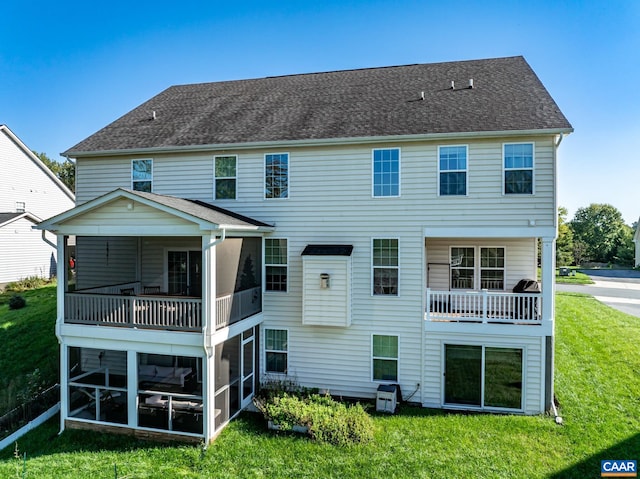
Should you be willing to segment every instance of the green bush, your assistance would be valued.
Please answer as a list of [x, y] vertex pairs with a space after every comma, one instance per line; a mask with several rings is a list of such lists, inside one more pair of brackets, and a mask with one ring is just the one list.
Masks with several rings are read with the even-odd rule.
[[10, 298], [9, 303], [9, 309], [14, 310], [20, 309], [26, 306], [26, 301], [22, 296], [15, 294]]
[[336, 401], [328, 395], [312, 394], [305, 396], [282, 392], [278, 394], [271, 394], [269, 398], [256, 398], [255, 404], [265, 417], [284, 430], [291, 430], [295, 425], [307, 427], [310, 437], [319, 441], [344, 446], [349, 444], [370, 442], [373, 438], [373, 421], [362, 406], [358, 404], [348, 406], [343, 403]]
[[44, 278], [37, 276], [33, 276], [24, 278], [14, 282], [8, 283], [5, 288], [6, 291], [17, 292], [23, 292], [27, 290], [36, 289], [46, 285], [50, 282]]

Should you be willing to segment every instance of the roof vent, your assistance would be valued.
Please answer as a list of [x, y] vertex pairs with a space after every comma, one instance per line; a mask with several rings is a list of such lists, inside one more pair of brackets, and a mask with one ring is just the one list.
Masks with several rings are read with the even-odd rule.
[[152, 120], [156, 120], [156, 111], [154, 111], [156, 110], [152, 111]]
[[451, 87], [450, 87], [453, 91], [455, 88], [455, 83], [452, 79], [451, 83]]
[[422, 102], [425, 98], [425, 92], [423, 91], [422, 90], [420, 100], [422, 100]]
[[471, 79], [469, 79], [469, 83], [468, 87], [469, 89], [473, 89], [474, 87], [474, 81], [471, 77]]

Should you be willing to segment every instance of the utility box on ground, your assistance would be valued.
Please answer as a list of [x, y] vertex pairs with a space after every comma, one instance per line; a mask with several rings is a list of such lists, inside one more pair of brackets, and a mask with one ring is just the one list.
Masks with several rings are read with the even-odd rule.
[[397, 385], [380, 385], [377, 390], [376, 407], [376, 412], [387, 412], [393, 414], [395, 413], [397, 406]]

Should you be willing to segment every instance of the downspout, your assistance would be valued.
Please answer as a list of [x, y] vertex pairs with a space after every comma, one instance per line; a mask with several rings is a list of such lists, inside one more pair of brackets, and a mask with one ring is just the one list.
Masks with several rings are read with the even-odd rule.
[[[211, 344], [211, 335], [207, 333], [209, 325], [206, 322], [203, 326], [203, 345], [208, 357], [211, 357], [213, 354], [213, 350]], [[226, 230], [223, 228], [221, 231], [220, 237], [211, 242], [202, 248], [202, 252], [204, 253], [211, 248], [223, 242], [226, 238]], [[205, 315], [205, 320], [208, 320], [208, 315]], [[216, 298], [214, 296], [213, 301], [215, 302]]]
[[46, 230], [42, 230], [42, 240], [46, 243], [51, 246], [55, 249], [57, 250], [57, 245], [46, 238]]
[[555, 143], [555, 147], [558, 148], [560, 145], [564, 137], [564, 134], [562, 133], [560, 133], [558, 137], [558, 138]]

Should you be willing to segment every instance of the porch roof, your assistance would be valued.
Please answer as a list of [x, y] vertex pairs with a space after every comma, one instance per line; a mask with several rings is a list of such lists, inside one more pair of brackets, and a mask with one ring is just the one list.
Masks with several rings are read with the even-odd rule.
[[[131, 210], [136, 202], [146, 206], [158, 212], [173, 216], [201, 230], [213, 230], [246, 231], [268, 232], [273, 230], [273, 226], [260, 221], [202, 201], [186, 199], [170, 196], [119, 188], [46, 220], [38, 224], [35, 228], [45, 230], [58, 231], [76, 220], [83, 219], [93, 220], [92, 223], [99, 226], [102, 231], [126, 229], [127, 223], [123, 214], [121, 223], [111, 224], [104, 224], [99, 221], [99, 211], [122, 200], [131, 202]], [[143, 224], [134, 223], [135, 230], [141, 231], [145, 228]], [[154, 226], [155, 231], [163, 226]]]

